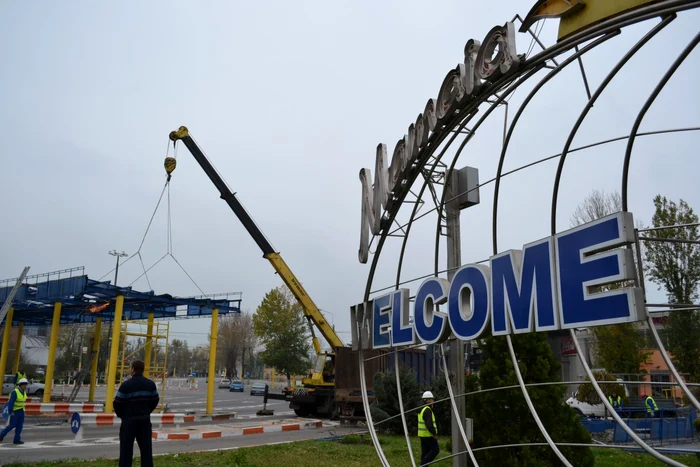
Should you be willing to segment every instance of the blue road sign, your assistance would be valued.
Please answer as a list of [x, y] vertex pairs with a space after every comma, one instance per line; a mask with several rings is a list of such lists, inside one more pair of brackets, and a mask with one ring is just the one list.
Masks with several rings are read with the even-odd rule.
[[73, 434], [77, 434], [80, 429], [81, 422], [80, 415], [78, 412], [74, 412], [71, 418], [71, 430]]

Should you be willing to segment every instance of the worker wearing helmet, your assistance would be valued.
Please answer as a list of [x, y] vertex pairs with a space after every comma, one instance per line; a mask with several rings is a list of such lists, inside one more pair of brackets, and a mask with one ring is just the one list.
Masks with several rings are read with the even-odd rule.
[[425, 391], [422, 397], [426, 405], [423, 408], [418, 415], [418, 435], [421, 442], [421, 465], [428, 463], [434, 460], [439, 452], [439, 447], [437, 439], [437, 427], [433, 410], [434, 397], [431, 391]]
[[25, 377], [18, 381], [18, 386], [12, 391], [7, 405], [10, 411], [10, 423], [0, 434], [0, 442], [4, 441], [4, 437], [12, 430], [15, 429], [14, 439], [13, 444], [19, 445], [24, 444], [20, 437], [23, 427], [25, 415], [25, 406], [27, 398], [27, 392], [28, 381]]

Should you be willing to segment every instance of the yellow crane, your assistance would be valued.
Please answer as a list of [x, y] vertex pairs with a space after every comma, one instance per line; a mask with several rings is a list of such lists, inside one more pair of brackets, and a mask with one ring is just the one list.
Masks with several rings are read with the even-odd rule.
[[[182, 126], [178, 130], [170, 132], [169, 138], [175, 144], [179, 141], [183, 142], [220, 193], [221, 197], [230, 207], [262, 251], [263, 257], [267, 259], [301, 305], [311, 331], [313, 344], [317, 357], [315, 369], [308, 377], [302, 380], [306, 391], [297, 391], [293, 397], [290, 393], [291, 402], [290, 406], [302, 417], [312, 413], [331, 413], [334, 386], [335, 364], [335, 349], [345, 346], [339, 337], [283, 259], [274, 249], [263, 233], [193, 139], [186, 127]], [[315, 326], [333, 350], [329, 352], [323, 352], [314, 330]], [[174, 158], [166, 158], [165, 167], [169, 175], [174, 170], [176, 163]]]

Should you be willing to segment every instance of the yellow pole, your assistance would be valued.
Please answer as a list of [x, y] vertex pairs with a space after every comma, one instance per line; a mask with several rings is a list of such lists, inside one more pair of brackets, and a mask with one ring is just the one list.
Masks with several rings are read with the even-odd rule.
[[12, 325], [14, 312], [14, 308], [10, 307], [8, 312], [6, 316], [3, 338], [2, 346], [0, 350], [0, 375], [4, 375], [5, 373], [9, 348]]
[[90, 377], [89, 396], [88, 401], [93, 403], [96, 383], [98, 369], [99, 351], [100, 344], [101, 330], [102, 318], [98, 317], [95, 324], [95, 332], [93, 342], [93, 346], [92, 351], [93, 359], [91, 364]]
[[124, 297], [121, 295], [117, 295], [116, 300], [115, 311], [112, 332], [112, 338], [110, 351], [109, 368], [109, 372], [106, 391], [106, 398], [105, 413], [113, 413], [113, 404], [115, 388], [118, 358], [119, 340], [123, 309]]
[[43, 400], [44, 403], [49, 403], [51, 394], [53, 387], [54, 369], [60, 323], [61, 310], [62, 306], [61, 302], [55, 302], [53, 316], [50, 335], [49, 352], [46, 372], [45, 389]]
[[218, 330], [218, 308], [214, 308], [212, 313], [211, 330], [208, 374], [207, 393], [206, 414], [213, 414], [214, 393], [215, 383], [216, 359], [217, 338]]
[[271, 388], [274, 388], [275, 376], [275, 372], [273, 367], [271, 370]]
[[153, 345], [153, 335], [154, 317], [154, 313], [149, 313], [148, 316], [147, 335], [145, 347], [145, 356], [144, 360], [145, 368], [144, 374], [147, 378], [150, 375], [151, 357]]
[[19, 370], [21, 351], [22, 338], [23, 334], [24, 323], [20, 321], [18, 330], [17, 335], [15, 350], [15, 359], [12, 374], [16, 374]]

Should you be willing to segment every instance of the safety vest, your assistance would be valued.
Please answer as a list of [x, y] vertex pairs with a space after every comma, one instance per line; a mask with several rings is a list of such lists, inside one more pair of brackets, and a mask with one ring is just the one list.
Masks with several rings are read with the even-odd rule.
[[23, 393], [18, 387], [14, 390], [16, 397], [16, 399], [13, 406], [13, 412], [16, 411], [21, 410], [25, 411], [25, 404], [27, 399], [27, 395], [24, 391]]
[[[418, 415], [418, 436], [422, 438], [432, 437], [433, 436], [428, 430], [424, 421], [424, 416], [423, 418], [424, 413], [430, 406], [425, 406]], [[437, 435], [437, 426], [434, 413], [431, 409], [432, 419], [433, 425]]]
[[25, 373], [19, 372], [17, 374], [17, 381], [19, 382], [20, 379], [25, 378], [26, 380], [27, 376]]
[[620, 407], [621, 405], [621, 398], [619, 395], [614, 402], [612, 396], [609, 396], [609, 403], [615, 407]]
[[[646, 400], [645, 398], [645, 403], [647, 410], [648, 413], [652, 413], [656, 411], [658, 411], [658, 407], [655, 401], [651, 396], [647, 396]], [[648, 404], [649, 400], [651, 400], [653, 407], [653, 408]]]

